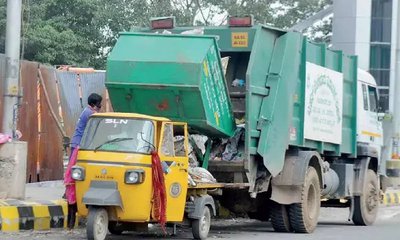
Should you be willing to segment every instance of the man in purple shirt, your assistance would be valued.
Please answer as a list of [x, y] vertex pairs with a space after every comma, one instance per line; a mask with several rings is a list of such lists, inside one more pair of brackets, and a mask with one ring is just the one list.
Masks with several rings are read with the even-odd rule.
[[[92, 93], [88, 98], [88, 106], [83, 110], [77, 123], [75, 131], [71, 141], [71, 150], [70, 161], [74, 151], [79, 146], [86, 126], [89, 118], [92, 114], [98, 112], [101, 108], [102, 97], [96, 93]], [[77, 208], [76, 200], [75, 197], [69, 198], [67, 194], [68, 204], [68, 208], [67, 225], [69, 229], [73, 229], [75, 223]], [[72, 167], [71, 164], [69, 164], [69, 167]], [[66, 194], [70, 193], [66, 191]]]
[[79, 118], [76, 127], [74, 134], [71, 141], [71, 154], [75, 148], [79, 146], [86, 126], [89, 118], [92, 114], [98, 112], [101, 108], [102, 97], [96, 93], [92, 93], [88, 98], [88, 106], [84, 109]]

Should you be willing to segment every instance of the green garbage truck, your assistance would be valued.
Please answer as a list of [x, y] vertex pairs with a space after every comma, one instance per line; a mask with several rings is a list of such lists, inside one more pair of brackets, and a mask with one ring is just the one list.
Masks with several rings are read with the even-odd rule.
[[244, 213], [251, 217], [271, 221], [274, 230], [281, 232], [312, 233], [317, 226], [320, 207], [349, 207], [349, 218], [357, 225], [370, 225], [375, 221], [380, 200], [380, 155], [382, 144], [382, 126], [378, 116], [378, 99], [376, 82], [371, 75], [357, 67], [357, 56], [349, 56], [340, 51], [327, 49], [325, 44], [313, 43], [300, 33], [280, 30], [262, 25], [253, 25], [249, 19], [232, 18], [227, 26], [196, 28], [187, 28], [170, 26], [171, 19], [152, 23], [152, 28], [122, 33], [108, 58], [106, 84], [114, 111], [150, 115], [187, 123], [191, 134], [207, 136], [203, 150], [195, 149], [200, 166], [206, 167], [219, 182], [228, 184], [220, 196], [216, 196], [221, 205], [233, 212]]

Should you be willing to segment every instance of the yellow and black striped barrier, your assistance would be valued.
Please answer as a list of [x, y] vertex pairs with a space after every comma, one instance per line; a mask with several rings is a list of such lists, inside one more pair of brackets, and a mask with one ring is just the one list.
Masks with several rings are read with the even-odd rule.
[[67, 204], [64, 200], [50, 201], [37, 201], [33, 202], [14, 200], [0, 200], [0, 231], [7, 232], [13, 232], [21, 230], [48, 230], [54, 228], [65, 228], [67, 220]]
[[382, 204], [387, 206], [396, 205], [400, 205], [400, 192], [386, 192], [383, 197]]

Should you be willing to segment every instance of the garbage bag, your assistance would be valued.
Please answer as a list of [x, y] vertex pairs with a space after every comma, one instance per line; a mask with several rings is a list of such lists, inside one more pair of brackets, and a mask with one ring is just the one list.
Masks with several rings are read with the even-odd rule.
[[208, 138], [207, 136], [196, 134], [192, 134], [194, 135], [190, 135], [190, 138], [194, 141], [196, 145], [201, 151], [203, 155], [204, 155], [206, 151], [206, 148], [205, 143], [207, 142]]
[[190, 177], [192, 178], [194, 182], [199, 183], [214, 183], [218, 182], [216, 180], [209, 171], [203, 168], [199, 167], [195, 167], [193, 168], [189, 168], [188, 172], [189, 172]]
[[[175, 136], [174, 138], [175, 156], [185, 156], [184, 141], [184, 136]], [[190, 142], [189, 141], [188, 151], [189, 163], [189, 167], [197, 167], [198, 165], [198, 161], [196, 156], [194, 153], [193, 148]]]
[[204, 29], [203, 27], [201, 28], [197, 28], [190, 30], [184, 31], [180, 34], [187, 35], [204, 35]]
[[244, 128], [243, 128], [240, 127], [235, 130], [235, 133], [233, 137], [229, 139], [224, 151], [222, 154], [222, 160], [231, 161], [229, 160], [234, 160], [235, 158], [238, 154], [239, 153], [238, 148], [238, 144], [242, 135], [244, 134]]
[[222, 68], [223, 68], [224, 76], [226, 76], [227, 68], [229, 63], [230, 57], [228, 56], [229, 57], [225, 57], [221, 58]]

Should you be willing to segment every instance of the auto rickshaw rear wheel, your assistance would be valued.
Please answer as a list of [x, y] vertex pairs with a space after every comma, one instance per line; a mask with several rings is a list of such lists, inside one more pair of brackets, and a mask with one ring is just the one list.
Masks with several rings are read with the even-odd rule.
[[210, 229], [211, 221], [211, 215], [210, 208], [206, 206], [204, 206], [201, 217], [198, 219], [196, 219], [192, 220], [192, 229], [193, 237], [196, 239], [200, 239], [202, 240], [207, 238]]
[[95, 207], [90, 206], [92, 207], [89, 207], [89, 213], [87, 219], [87, 224], [86, 228], [87, 234], [87, 239], [90, 240], [103, 240], [105, 239], [108, 232], [108, 214], [106, 210], [107, 209]]

